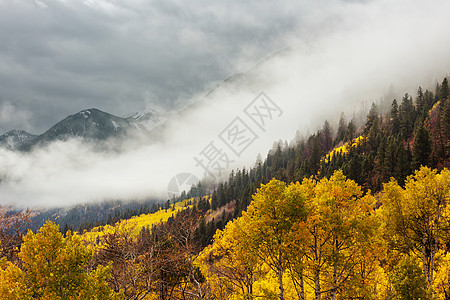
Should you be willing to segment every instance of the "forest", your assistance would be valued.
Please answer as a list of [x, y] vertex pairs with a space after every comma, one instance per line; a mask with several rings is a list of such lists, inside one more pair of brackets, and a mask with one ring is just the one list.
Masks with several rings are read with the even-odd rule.
[[264, 160], [259, 156], [252, 168], [232, 171], [228, 179], [213, 188], [202, 181], [173, 202], [139, 214], [118, 214], [100, 226], [80, 226], [77, 232], [48, 221], [39, 230], [27, 231], [32, 212], [0, 213], [0, 299], [326, 299], [450, 299], [450, 104], [448, 81], [446, 77], [433, 91], [419, 89], [414, 97], [407, 94], [399, 101], [393, 100], [387, 112], [372, 104], [364, 123], [360, 125], [353, 119], [348, 122], [342, 113], [336, 130], [327, 120], [319, 131], [307, 137], [297, 137], [294, 143], [278, 142]]

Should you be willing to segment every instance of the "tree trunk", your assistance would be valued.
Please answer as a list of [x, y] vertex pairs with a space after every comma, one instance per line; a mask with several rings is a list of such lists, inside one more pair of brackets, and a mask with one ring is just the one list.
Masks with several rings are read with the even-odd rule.
[[319, 273], [320, 272], [316, 271], [315, 278], [315, 298], [313, 299], [318, 300], [320, 300], [321, 296], [321, 290], [319, 277]]
[[284, 300], [284, 294], [283, 277], [282, 258], [282, 253], [281, 249], [279, 249], [278, 258], [278, 274], [279, 292], [280, 292], [279, 296], [280, 300]]
[[198, 296], [199, 299], [203, 299], [204, 297], [201, 286], [202, 285], [198, 282], [193, 273], [193, 271], [191, 271], [191, 277], [197, 288], [197, 292]]
[[424, 276], [427, 280], [429, 284], [429, 277], [427, 265], [426, 250], [426, 237], [425, 230], [424, 230], [422, 238], [422, 255], [423, 273]]
[[437, 225], [435, 241], [434, 245], [434, 249], [431, 249], [431, 258], [430, 267], [429, 274], [430, 272], [429, 281], [429, 286], [431, 294], [432, 296], [433, 294], [433, 287], [434, 279], [433, 275], [434, 271], [434, 262], [435, 254], [436, 254], [438, 250], [439, 236], [439, 227], [440, 223], [439, 222], [439, 217], [436, 223]]
[[337, 270], [336, 265], [334, 265], [333, 274], [333, 285], [331, 293], [331, 298], [332, 300], [336, 300], [337, 284]]
[[252, 275], [248, 275], [246, 276], [245, 285], [246, 299], [252, 299], [253, 289], [253, 277]]
[[304, 289], [304, 285], [303, 274], [301, 274], [300, 279], [300, 294], [301, 300], [306, 300], [305, 292]]
[[319, 267], [320, 263], [320, 259], [318, 251], [317, 236], [314, 235], [314, 249], [315, 259], [317, 264], [317, 268], [315, 271], [314, 284], [315, 282], [315, 300], [320, 300], [321, 296], [320, 277], [320, 272]]

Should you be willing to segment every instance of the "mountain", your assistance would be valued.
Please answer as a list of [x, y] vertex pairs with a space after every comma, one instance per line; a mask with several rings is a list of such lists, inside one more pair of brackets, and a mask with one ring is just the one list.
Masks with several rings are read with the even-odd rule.
[[41, 146], [57, 140], [66, 140], [72, 138], [80, 138], [84, 140], [105, 146], [107, 141], [112, 143], [106, 147], [112, 146], [115, 148], [120, 146], [125, 137], [150, 139], [149, 132], [156, 126], [165, 121], [164, 115], [152, 109], [147, 109], [141, 112], [137, 112], [127, 117], [120, 117], [107, 113], [95, 108], [90, 108], [69, 116], [62, 120], [40, 135], [33, 135], [27, 132], [20, 130], [13, 130], [1, 136], [0, 137], [0, 147], [6, 148], [12, 150], [22, 150], [27, 151], [36, 146]]
[[26, 142], [31, 141], [35, 138], [36, 138], [36, 135], [34, 135], [23, 130], [12, 130], [2, 135], [0, 135], [0, 148], [5, 148], [11, 150], [16, 150], [21, 145]]
[[123, 133], [133, 126], [125, 119], [107, 113], [94, 108], [90, 109], [84, 110], [76, 114], [69, 116], [52, 127], [39, 137], [41, 139], [45, 139], [49, 140], [58, 139], [69, 137], [80, 137], [97, 139], [101, 140]]

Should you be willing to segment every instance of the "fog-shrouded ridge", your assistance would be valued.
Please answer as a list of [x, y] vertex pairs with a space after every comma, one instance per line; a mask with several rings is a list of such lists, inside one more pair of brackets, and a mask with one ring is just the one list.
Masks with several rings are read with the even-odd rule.
[[[242, 64], [243, 73], [220, 85], [205, 97], [205, 92], [186, 101], [197, 104], [174, 115], [160, 131], [163, 138], [151, 144], [131, 147], [120, 153], [104, 153], [92, 150], [90, 146], [76, 139], [65, 142], [57, 142], [29, 153], [0, 150], [0, 203], [24, 207], [59, 206], [106, 199], [167, 198], [167, 185], [171, 178], [180, 172], [190, 172], [201, 178], [204, 172], [193, 159], [212, 142], [233, 161], [224, 173], [234, 168], [253, 165], [258, 152], [265, 156], [275, 140], [292, 140], [297, 129], [315, 131], [326, 119], [335, 120], [343, 110], [349, 119], [360, 101], [377, 102], [388, 92], [398, 97], [407, 92], [414, 96], [418, 87], [433, 89], [437, 80], [441, 81], [450, 69], [450, 34], [448, 36], [450, 3], [439, 1], [431, 5], [423, 1], [384, 1], [350, 2], [332, 1], [322, 5], [304, 6], [309, 17], [295, 31], [291, 31], [280, 37], [280, 50], [251, 69]], [[218, 136], [238, 116], [259, 137], [239, 156], [235, 155]], [[262, 91], [282, 110], [281, 116], [276, 115], [262, 130], [244, 113], [245, 109]], [[237, 69], [245, 56], [235, 56]], [[308, 35], [308, 27], [314, 33]]]

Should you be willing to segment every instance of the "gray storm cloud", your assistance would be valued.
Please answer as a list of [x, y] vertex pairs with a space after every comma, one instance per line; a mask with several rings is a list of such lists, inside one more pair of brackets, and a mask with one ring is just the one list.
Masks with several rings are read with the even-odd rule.
[[[16, 0], [12, 1], [0, 0], [0, 103], [10, 102], [34, 112], [28, 119], [29, 124], [23, 123], [22, 127], [39, 134], [64, 117], [88, 107], [95, 107], [117, 115], [124, 115], [142, 107], [158, 105], [168, 109], [181, 106], [195, 94], [211, 87], [231, 74], [251, 66], [266, 55], [283, 46], [281, 38], [286, 32], [292, 32], [300, 16], [293, 11], [302, 12], [299, 4], [295, 4], [294, 11], [286, 8], [290, 3], [275, 6], [269, 1], [250, 1], [244, 4], [239, 1], [214, 1], [197, 0], [186, 3], [178, 1], [124, 1], [120, 0], [76, 1], [49, 0], [29, 1]], [[13, 129], [7, 124], [0, 123], [0, 133]], [[242, 64], [235, 65], [239, 58]]]
[[[2, 67], [8, 64], [15, 66], [9, 82], [14, 83], [16, 76], [29, 78], [28, 84], [15, 97], [40, 89], [48, 91], [50, 102], [26, 103], [7, 101], [8, 105], [18, 111], [40, 113], [33, 107], [39, 106], [51, 113], [76, 105], [95, 106], [88, 100], [96, 97], [98, 106], [102, 108], [120, 103], [128, 108], [146, 102], [145, 97], [172, 99], [169, 108], [180, 98], [166, 94], [191, 95], [181, 103], [201, 102], [195, 109], [186, 111], [170, 120], [164, 132], [164, 139], [153, 144], [133, 147], [120, 154], [98, 153], [76, 140], [65, 143], [59, 142], [31, 153], [23, 154], [0, 150], [0, 177], [7, 177], [0, 185], [0, 203], [27, 206], [69, 205], [75, 203], [107, 199], [127, 199], [152, 197], [164, 199], [167, 195], [167, 185], [171, 178], [180, 172], [191, 172], [201, 179], [203, 171], [194, 160], [212, 142], [232, 160], [225, 173], [234, 168], [252, 165], [258, 153], [265, 155], [275, 140], [293, 138], [297, 129], [314, 131], [327, 119], [338, 117], [341, 111], [351, 112], [360, 101], [377, 102], [393, 84], [400, 94], [407, 92], [414, 95], [419, 85], [429, 89], [450, 70], [450, 38], [448, 34], [450, 3], [439, 1], [430, 5], [424, 1], [302, 2], [294, 5], [289, 2], [275, 8], [268, 3], [254, 2], [245, 5], [232, 2], [227, 4], [195, 2], [184, 10], [175, 2], [107, 2], [100, 1], [70, 2], [42, 1], [33, 8], [23, 2], [14, 2], [13, 6], [22, 5], [25, 14], [40, 8], [44, 14], [51, 9], [69, 22], [58, 29], [43, 24], [55, 20], [39, 21], [36, 30], [55, 30], [43, 37], [62, 37], [40, 43], [39, 50], [23, 49], [23, 53], [14, 53], [16, 59], [0, 60]], [[219, 136], [237, 116], [258, 136], [239, 156], [233, 153]], [[283, 112], [262, 130], [243, 111], [253, 100], [263, 90]], [[144, 48], [133, 48], [138, 42], [129, 35], [141, 24], [147, 24], [146, 36], [153, 42], [159, 41], [156, 52], [145, 61], [141, 55]], [[236, 70], [247, 71], [242, 77], [233, 79], [228, 85], [221, 85], [207, 97], [202, 90], [225, 74]], [[103, 56], [101, 50], [112, 48], [110, 35], [120, 35], [125, 43]], [[36, 60], [50, 72], [37, 80], [32, 76], [37, 67]], [[183, 49], [173, 49], [163, 29], [169, 30]], [[80, 61], [68, 59], [55, 49], [56, 45]], [[76, 100], [77, 104], [53, 103], [55, 98]], [[131, 7], [145, 8], [141, 21], [132, 19], [140, 14]], [[87, 48], [86, 38], [100, 44], [100, 48]], [[95, 29], [84, 37], [84, 25]], [[27, 56], [27, 51], [34, 53], [28, 62], [20, 60]], [[282, 49], [266, 59], [260, 60], [276, 49]], [[67, 32], [80, 38], [67, 39]], [[159, 93], [148, 82], [156, 86], [161, 82]], [[74, 83], [68, 87], [64, 83], [72, 78]], [[172, 29], [167, 27], [169, 20], [175, 22]], [[12, 89], [7, 89], [8, 98], [13, 97]], [[51, 69], [46, 62], [52, 60]]]

